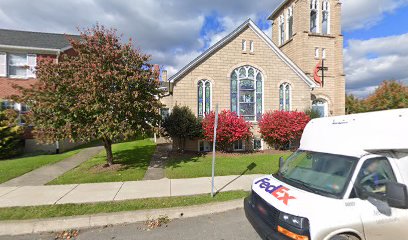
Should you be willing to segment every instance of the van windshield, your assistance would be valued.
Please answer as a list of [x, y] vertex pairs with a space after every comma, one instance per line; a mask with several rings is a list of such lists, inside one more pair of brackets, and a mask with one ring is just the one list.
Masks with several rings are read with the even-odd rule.
[[290, 156], [279, 171], [277, 175], [278, 178], [286, 183], [295, 185], [298, 187], [307, 191], [335, 198], [341, 198], [345, 191], [346, 186], [351, 177], [358, 159], [353, 157], [308, 151], [301, 151], [299, 150]]

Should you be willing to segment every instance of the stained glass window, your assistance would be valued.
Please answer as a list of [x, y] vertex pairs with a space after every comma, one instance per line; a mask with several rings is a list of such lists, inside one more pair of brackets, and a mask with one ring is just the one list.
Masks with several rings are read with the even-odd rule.
[[211, 112], [211, 82], [207, 80], [200, 80], [197, 85], [198, 91], [197, 97], [198, 99], [198, 115], [199, 117], [203, 117]]
[[279, 92], [279, 109], [282, 111], [290, 111], [291, 109], [291, 87], [289, 83], [284, 83], [280, 85]]
[[199, 81], [198, 86], [198, 115], [199, 117], [203, 117], [203, 102], [204, 104], [203, 93], [204, 89], [203, 88], [203, 82], [201, 81]]
[[211, 83], [207, 80], [200, 80], [198, 83], [197, 88], [198, 86], [198, 115], [199, 117], [203, 117], [211, 112]]
[[235, 69], [231, 75], [231, 111], [236, 112], [239, 116], [243, 116], [247, 121], [256, 121], [260, 119], [262, 115], [263, 109], [263, 82], [262, 84], [263, 79], [262, 75], [259, 70], [250, 66], [245, 66]]
[[206, 82], [205, 87], [205, 114], [209, 114], [211, 110], [211, 86], [210, 82]]

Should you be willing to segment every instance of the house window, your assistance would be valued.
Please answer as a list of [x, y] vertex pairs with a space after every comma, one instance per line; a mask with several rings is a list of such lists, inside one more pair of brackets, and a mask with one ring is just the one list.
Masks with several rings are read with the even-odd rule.
[[324, 47], [322, 50], [322, 59], [326, 59], [326, 50]]
[[284, 15], [281, 15], [279, 19], [279, 29], [280, 41], [280, 45], [282, 45], [285, 41], [285, 35], [284, 20]]
[[169, 118], [170, 113], [169, 108], [162, 108], [160, 111], [162, 120], [165, 120], [168, 116]]
[[291, 39], [293, 36], [293, 7], [289, 7], [288, 10], [287, 24], [288, 28], [287, 33], [288, 31], [288, 39]]
[[11, 109], [15, 109], [16, 111], [15, 107], [16, 109], [15, 103], [12, 101], [6, 100], [2, 100], [1, 103], [1, 110]]
[[261, 150], [262, 148], [262, 143], [261, 139], [255, 138], [253, 141], [253, 146], [254, 150]]
[[19, 125], [21, 125], [25, 124], [25, 122], [24, 115], [30, 111], [29, 107], [25, 104], [20, 103], [16, 103], [10, 100], [5, 100], [1, 101], [1, 106], [0, 110], [4, 110], [9, 109], [15, 110], [18, 114], [18, 121]]
[[291, 85], [288, 83], [284, 83], [280, 85], [279, 100], [279, 105], [280, 111], [290, 111], [291, 109]]
[[254, 41], [251, 40], [250, 43], [250, 52], [253, 53], [254, 51]]
[[198, 146], [199, 153], [200, 152], [208, 152], [212, 151], [212, 146], [209, 142], [205, 141], [199, 141]]
[[8, 60], [8, 73], [7, 75], [12, 78], [34, 78], [35, 76], [36, 59], [36, 55], [32, 54], [7, 54]]
[[315, 33], [319, 32], [318, 31], [318, 1], [316, 0], [311, 0], [310, 11], [310, 32]]
[[243, 151], [244, 149], [243, 140], [239, 140], [233, 143], [233, 150], [236, 151]]
[[315, 58], [318, 59], [319, 59], [320, 55], [319, 52], [319, 48], [315, 48]]
[[242, 51], [246, 51], [246, 40], [242, 40]]
[[211, 112], [211, 85], [210, 81], [206, 80], [200, 80], [198, 83], [198, 115], [199, 117], [203, 117]]
[[324, 0], [322, 6], [322, 33], [325, 34], [330, 34], [330, 8], [329, 1], [325, 0]]
[[257, 69], [253, 67], [249, 66], [244, 66], [234, 70], [231, 75], [231, 111], [236, 112], [238, 116], [242, 116], [248, 121], [257, 121], [261, 118], [263, 111], [263, 77], [261, 72]]

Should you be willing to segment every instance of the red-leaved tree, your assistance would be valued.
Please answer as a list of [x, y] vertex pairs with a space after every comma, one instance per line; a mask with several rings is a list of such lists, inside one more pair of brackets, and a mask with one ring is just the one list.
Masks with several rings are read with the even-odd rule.
[[[239, 140], [244, 140], [252, 137], [252, 131], [251, 133], [252, 124], [248, 122], [242, 117], [237, 116], [237, 114], [228, 110], [223, 110], [218, 116], [217, 139], [217, 148], [223, 151], [230, 151], [233, 143]], [[204, 138], [206, 141], [213, 142], [214, 126], [215, 118], [215, 114], [216, 113], [212, 112], [206, 116], [202, 122]]]
[[116, 30], [97, 25], [95, 27], [82, 31], [79, 39], [70, 39], [74, 54], [63, 54], [57, 62], [50, 59], [44, 59], [38, 63], [37, 74], [38, 81], [30, 88], [19, 88], [23, 94], [17, 101], [30, 104], [36, 138], [41, 141], [50, 143], [63, 139], [69, 139], [75, 141], [87, 141], [95, 139], [101, 140], [104, 144], [107, 156], [107, 165], [113, 165], [112, 145], [115, 140], [119, 140], [148, 132], [157, 125], [160, 118], [159, 110], [161, 104], [157, 96], [161, 93], [157, 79], [158, 74], [150, 63], [150, 56], [133, 47], [132, 42], [123, 43]]
[[304, 129], [310, 120], [309, 116], [302, 112], [271, 111], [264, 114], [259, 124], [260, 132], [265, 142], [272, 146], [276, 149], [283, 150], [288, 148], [291, 142], [297, 141], [300, 139]]

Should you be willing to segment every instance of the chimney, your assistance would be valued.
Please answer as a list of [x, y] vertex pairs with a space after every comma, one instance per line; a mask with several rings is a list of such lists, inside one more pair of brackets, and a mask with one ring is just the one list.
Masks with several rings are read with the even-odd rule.
[[163, 82], [167, 82], [168, 81], [167, 76], [167, 70], [163, 70], [162, 73], [162, 80]]
[[156, 80], [159, 81], [160, 71], [160, 66], [158, 64], [154, 64], [153, 67], [153, 71], [156, 75], [157, 73], [157, 76]]

